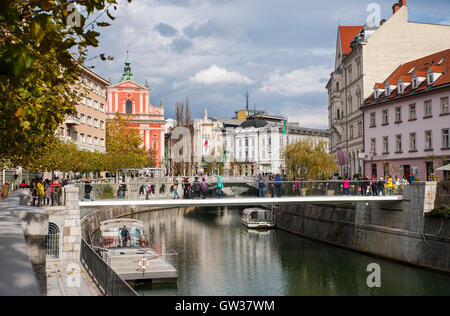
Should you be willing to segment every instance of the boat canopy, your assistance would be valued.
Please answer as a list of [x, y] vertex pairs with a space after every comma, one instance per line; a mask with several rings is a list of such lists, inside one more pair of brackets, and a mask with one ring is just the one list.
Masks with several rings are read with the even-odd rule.
[[267, 220], [271, 218], [271, 211], [269, 210], [258, 208], [248, 208], [250, 209], [245, 209], [243, 212], [243, 217], [249, 219], [258, 221], [263, 220]]

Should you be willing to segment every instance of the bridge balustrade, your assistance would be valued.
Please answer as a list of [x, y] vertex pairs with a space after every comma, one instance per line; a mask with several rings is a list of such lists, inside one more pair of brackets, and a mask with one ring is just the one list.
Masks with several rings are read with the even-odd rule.
[[[223, 178], [223, 188], [219, 190], [216, 176], [208, 179], [206, 190], [194, 191], [193, 178], [187, 183], [182, 182], [182, 178], [178, 180], [178, 186], [177, 191], [180, 198], [198, 199], [209, 198], [266, 197], [275, 197], [314, 196], [340, 196], [344, 195], [353, 196], [370, 196], [391, 195], [388, 188], [386, 181], [378, 181], [374, 184], [373, 182], [361, 180], [349, 181], [349, 186], [348, 190], [344, 190], [344, 185], [343, 181], [283, 181], [279, 182], [264, 180], [264, 187], [261, 191], [259, 181], [253, 178], [247, 179], [243, 182], [240, 178]], [[121, 184], [103, 183], [90, 183], [87, 187], [86, 183], [74, 184], [79, 187], [79, 200], [84, 201], [117, 200], [174, 199], [173, 180], [168, 178], [165, 182], [155, 181], [148, 182], [151, 186], [151, 190], [148, 194], [145, 181]], [[395, 183], [392, 187], [392, 195], [401, 195], [406, 184], [395, 185]]]

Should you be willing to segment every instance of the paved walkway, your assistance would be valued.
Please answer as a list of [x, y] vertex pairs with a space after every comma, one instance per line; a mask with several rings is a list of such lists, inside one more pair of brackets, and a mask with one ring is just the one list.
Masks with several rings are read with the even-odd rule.
[[[19, 208], [19, 192], [13, 192], [7, 199], [0, 201], [0, 292], [0, 296], [40, 296], [41, 294], [28, 253], [27, 245], [25, 239], [22, 224], [21, 213], [30, 211], [28, 207]], [[38, 210], [30, 210], [33, 211], [40, 211]]]
[[47, 261], [47, 296], [102, 296], [102, 294], [87, 273], [82, 265], [79, 261], [64, 262], [58, 261]]
[[[37, 227], [32, 228], [26, 224], [26, 218], [31, 214], [47, 214], [47, 209], [19, 205], [20, 191], [14, 191], [6, 200], [0, 200], [0, 296], [41, 296], [41, 291], [28, 253], [28, 249], [24, 234], [24, 230], [35, 230]], [[54, 262], [50, 261], [46, 263], [47, 293], [48, 296], [91, 296], [102, 295], [85, 271], [80, 262]]]

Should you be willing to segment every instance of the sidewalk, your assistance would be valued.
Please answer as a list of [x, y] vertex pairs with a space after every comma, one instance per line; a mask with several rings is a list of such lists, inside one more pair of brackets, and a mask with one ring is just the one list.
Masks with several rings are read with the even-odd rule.
[[[32, 216], [42, 216], [47, 217], [48, 213], [46, 209], [29, 206], [23, 206], [19, 205], [20, 195], [20, 190], [11, 193], [7, 199], [0, 201], [0, 296], [40, 296], [42, 292], [39, 288], [39, 284], [30, 258], [29, 251], [25, 238], [25, 234], [39, 234], [46, 235], [48, 232], [48, 226], [38, 225], [31, 221]], [[41, 274], [39, 270], [39, 277], [46, 278], [47, 282], [47, 296], [96, 296], [101, 294], [97, 287], [86, 272], [79, 261], [73, 262], [47, 261], [45, 271], [43, 266]], [[45, 232], [39, 231], [45, 228]]]
[[47, 296], [102, 296], [102, 294], [96, 286], [79, 261], [64, 262], [58, 261], [49, 261], [46, 266], [47, 278]]
[[33, 269], [31, 261], [28, 254], [27, 244], [25, 240], [20, 214], [22, 210], [18, 208], [19, 202], [19, 195], [14, 191], [6, 200], [0, 201], [0, 292], [0, 296], [40, 296], [41, 294]]

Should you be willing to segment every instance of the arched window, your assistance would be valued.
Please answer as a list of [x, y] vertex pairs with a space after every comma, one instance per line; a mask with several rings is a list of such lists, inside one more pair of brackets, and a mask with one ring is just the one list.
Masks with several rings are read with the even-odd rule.
[[51, 222], [50, 221], [48, 230], [48, 234], [45, 239], [46, 253], [47, 260], [48, 259], [59, 259], [60, 237], [60, 231], [57, 225]]
[[126, 103], [126, 114], [132, 114], [133, 111], [132, 106], [132, 101], [130, 100], [129, 99]]

